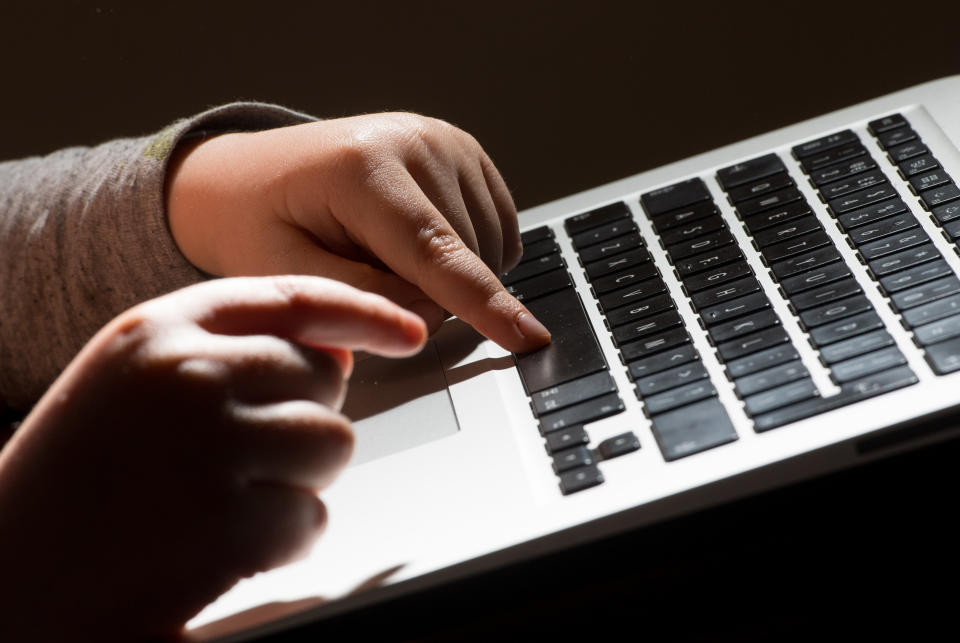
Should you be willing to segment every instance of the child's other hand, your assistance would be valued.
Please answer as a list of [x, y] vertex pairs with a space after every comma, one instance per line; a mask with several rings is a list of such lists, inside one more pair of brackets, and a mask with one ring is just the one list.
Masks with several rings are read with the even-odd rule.
[[219, 280], [197, 285], [145, 303], [119, 316], [92, 339], [44, 396], [0, 454], [0, 581], [3, 599], [0, 640], [134, 640], [175, 635], [189, 618], [243, 577], [280, 565], [304, 552], [323, 528], [326, 510], [316, 495], [348, 461], [353, 439], [349, 421], [338, 413], [354, 349], [395, 356], [416, 352], [427, 338], [422, 319], [381, 297], [314, 276]]
[[334, 278], [387, 297], [420, 315], [432, 330], [436, 330], [446, 308], [507, 349], [517, 352], [535, 349], [550, 339], [547, 331], [498, 281], [497, 275], [515, 265], [521, 253], [516, 210], [507, 188], [488, 156], [473, 137], [443, 121], [411, 114], [391, 113], [339, 119], [253, 133], [226, 134], [178, 150], [167, 183], [167, 204], [172, 233], [185, 256], [198, 267], [214, 275], [313, 274]]

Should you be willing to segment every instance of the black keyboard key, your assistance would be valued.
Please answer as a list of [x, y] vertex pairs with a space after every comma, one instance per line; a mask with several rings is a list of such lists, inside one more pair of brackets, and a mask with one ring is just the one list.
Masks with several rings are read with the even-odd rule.
[[885, 175], [880, 169], [855, 175], [845, 180], [834, 182], [820, 188], [820, 192], [824, 199], [828, 200], [838, 198], [852, 193], [856, 191], [882, 184], [888, 182]]
[[677, 227], [662, 234], [661, 239], [663, 243], [666, 247], [705, 235], [725, 228], [725, 224], [721, 216], [715, 215]]
[[738, 437], [723, 405], [715, 398], [709, 398], [679, 409], [653, 417], [652, 422], [652, 429], [665, 460], [671, 461], [735, 441]]
[[813, 329], [810, 333], [811, 340], [816, 346], [820, 347], [880, 328], [884, 327], [883, 322], [873, 310], [842, 319]]
[[946, 318], [918, 327], [913, 330], [915, 343], [920, 346], [926, 346], [952, 338], [960, 335], [960, 315]]
[[742, 397], [747, 397], [788, 383], [799, 379], [808, 377], [809, 373], [800, 360], [794, 360], [781, 365], [744, 376], [736, 380], [735, 384], [738, 394]]
[[616, 393], [611, 393], [574, 405], [558, 411], [540, 416], [540, 431], [544, 435], [572, 426], [595, 421], [622, 412], [624, 408], [622, 401]]
[[606, 363], [592, 328], [576, 292], [572, 289], [567, 289], [530, 302], [527, 306], [531, 313], [548, 326], [552, 335], [551, 343], [535, 351], [516, 355], [516, 361], [527, 392], [531, 394], [606, 369]]
[[789, 337], [784, 329], [780, 325], [718, 345], [718, 352], [723, 361], [729, 361], [790, 341]]
[[672, 329], [645, 339], [622, 346], [620, 350], [624, 363], [629, 363], [636, 360], [691, 342], [690, 338], [685, 328], [680, 327]]
[[559, 247], [552, 237], [541, 241], [535, 242], [529, 245], [524, 246], [520, 264], [522, 264], [537, 259], [547, 255], [559, 252]]
[[794, 157], [800, 160], [836, 147], [854, 142], [859, 142], [859, 139], [855, 133], [848, 129], [819, 138], [793, 147], [792, 150]]
[[892, 114], [892, 115], [871, 121], [868, 125], [869, 131], [875, 136], [894, 129], [907, 126], [908, 124], [905, 118], [900, 114]]
[[929, 323], [955, 314], [960, 313], [960, 295], [954, 294], [901, 312], [904, 323], [909, 327], [914, 327]]
[[546, 442], [545, 447], [548, 453], [552, 455], [566, 449], [582, 446], [586, 446], [590, 440], [588, 435], [582, 426], [578, 425], [550, 433], [546, 437]]
[[768, 309], [756, 312], [749, 315], [714, 325], [709, 330], [710, 337], [716, 343], [726, 342], [751, 333], [780, 324], [780, 320], [772, 310]]
[[855, 279], [848, 278], [798, 293], [791, 298], [791, 304], [796, 311], [804, 311], [831, 303], [844, 298], [861, 293], [861, 288]]
[[794, 256], [783, 261], [772, 264], [771, 269], [777, 280], [782, 280], [788, 277], [817, 268], [841, 259], [841, 255], [832, 244], [803, 254]]
[[761, 310], [770, 308], [770, 302], [766, 295], [759, 292], [704, 309], [700, 313], [701, 318], [707, 327]]
[[926, 347], [925, 352], [925, 358], [935, 373], [942, 375], [960, 370], [960, 337], [954, 339], [945, 341]]
[[584, 268], [588, 278], [592, 280], [606, 275], [650, 261], [650, 255], [646, 248], [640, 247], [614, 256], [607, 259], [585, 264]]
[[798, 201], [782, 207], [769, 210], [759, 214], [744, 218], [743, 221], [746, 228], [751, 235], [755, 235], [760, 231], [773, 226], [782, 224], [808, 215], [812, 212], [808, 204], [804, 201]]
[[844, 361], [832, 365], [831, 370], [832, 379], [838, 384], [842, 384], [857, 379], [888, 369], [906, 364], [906, 359], [896, 346], [886, 348]]
[[788, 204], [803, 200], [803, 196], [796, 187], [791, 187], [785, 189], [742, 202], [737, 204], [736, 208], [741, 218], [747, 218], [773, 208], [780, 208]]
[[654, 417], [658, 414], [708, 398], [716, 396], [716, 390], [708, 380], [688, 384], [660, 394], [649, 396], [643, 399], [645, 410], [648, 416]]
[[766, 229], [754, 235], [757, 246], [762, 249], [768, 246], [795, 238], [809, 233], [821, 229], [819, 221], [816, 217], [811, 215], [790, 222]]
[[759, 291], [760, 286], [756, 278], [751, 276], [715, 286], [691, 295], [691, 299], [695, 309], [700, 310], [712, 306]]
[[564, 408], [583, 401], [608, 393], [616, 391], [616, 386], [610, 374], [604, 370], [552, 387], [531, 394], [533, 411], [537, 416]]
[[781, 172], [767, 177], [758, 181], [734, 188], [728, 191], [728, 196], [731, 203], [735, 204], [771, 192], [795, 185], [793, 179], [785, 172]]
[[735, 245], [729, 245], [715, 251], [692, 256], [676, 262], [675, 266], [678, 276], [683, 279], [693, 274], [727, 264], [731, 262], [743, 259], [743, 255], [739, 247]]
[[745, 261], [740, 261], [735, 263], [729, 264], [707, 271], [688, 276], [684, 280], [684, 285], [688, 293], [697, 293], [706, 289], [714, 289], [715, 287], [753, 274], [751, 269]]
[[953, 183], [949, 183], [938, 188], [925, 191], [920, 195], [924, 207], [931, 210], [943, 204], [951, 202], [960, 199], [960, 189]]
[[819, 248], [826, 246], [833, 247], [830, 237], [822, 229], [818, 231], [764, 248], [762, 252], [765, 259], [770, 263], [780, 262], [794, 256]]
[[606, 439], [597, 446], [597, 451], [604, 460], [608, 460], [617, 457], [633, 452], [641, 448], [640, 442], [637, 436], [632, 432], [628, 432]]
[[603, 483], [604, 477], [597, 467], [594, 465], [570, 471], [561, 474], [560, 479], [560, 487], [563, 494], [567, 495], [578, 492]]
[[939, 163], [933, 156], [926, 154], [899, 163], [899, 167], [903, 176], [909, 178], [925, 172], [931, 171], [939, 168]]
[[811, 180], [815, 186], [822, 186], [832, 182], [841, 180], [868, 170], [875, 168], [876, 164], [871, 157], [865, 157], [842, 163], [809, 173]]
[[799, 354], [792, 344], [786, 343], [754, 353], [742, 358], [727, 361], [726, 368], [728, 373], [731, 378], [738, 381], [742, 377], [795, 360], [799, 359]]
[[518, 300], [522, 302], [527, 303], [545, 295], [570, 287], [572, 283], [569, 273], [563, 269], [558, 269], [506, 286], [506, 290]]
[[614, 340], [617, 346], [659, 333], [663, 331], [684, 324], [677, 310], [669, 310], [637, 321], [633, 323], [623, 325], [613, 328]]
[[[943, 225], [943, 235], [948, 241], [957, 242], [960, 238], [960, 220], [955, 220]], [[956, 209], [960, 210], [960, 204], [958, 204]]]
[[915, 194], [938, 187], [945, 185], [951, 181], [951, 177], [943, 170], [935, 170], [933, 171], [911, 177], [909, 182]]
[[642, 282], [655, 277], [659, 277], [659, 273], [655, 265], [651, 262], [647, 262], [636, 265], [621, 272], [615, 273], [594, 279], [592, 283], [595, 292], [600, 295], [628, 287], [639, 282]]
[[898, 196], [896, 189], [889, 184], [884, 184], [849, 194], [845, 196], [834, 199], [828, 201], [828, 204], [834, 214], [839, 215], [854, 210], [862, 208]]
[[870, 268], [878, 278], [941, 257], [939, 252], [931, 243], [920, 246], [889, 255], [869, 262]]
[[711, 196], [704, 182], [699, 178], [693, 178], [685, 181], [661, 188], [645, 194], [641, 195], [641, 203], [648, 215], [652, 217], [674, 210], [687, 207], [702, 201], [709, 201]]
[[611, 328], [630, 323], [635, 323], [649, 316], [674, 308], [674, 303], [668, 294], [661, 294], [634, 303], [630, 305], [614, 309], [606, 313], [607, 322]]
[[692, 344], [685, 344], [672, 349], [663, 351], [648, 357], [630, 362], [628, 366], [630, 377], [636, 380], [677, 366], [681, 366], [700, 359], [699, 355]]
[[878, 240], [864, 244], [859, 247], [860, 254], [867, 262], [899, 251], [929, 242], [930, 238], [922, 228], [917, 227], [905, 230]]
[[504, 285], [511, 285], [523, 280], [557, 269], [565, 269], [565, 265], [560, 254], [549, 254], [536, 259], [520, 264], [508, 272], [501, 276], [501, 280]]
[[931, 208], [931, 213], [936, 221], [942, 225], [946, 223], [960, 218], [960, 203], [948, 203]]
[[898, 164], [908, 159], [928, 153], [928, 149], [920, 140], [908, 143], [890, 149], [888, 154], [890, 161], [894, 164]]
[[855, 228], [849, 232], [849, 238], [854, 244], [859, 246], [895, 233], [914, 228], [919, 225], [912, 213], [907, 212], [898, 215], [885, 218], [871, 224], [865, 225]]
[[766, 177], [786, 171], [786, 168], [780, 158], [774, 152], [769, 154], [720, 169], [717, 173], [716, 178], [724, 190], [728, 192], [732, 188], [759, 180]]
[[698, 380], [709, 379], [709, 375], [701, 362], [697, 361], [692, 363], [674, 367], [656, 374], [641, 378], [636, 380], [636, 390], [638, 394], [645, 398]]
[[575, 215], [566, 219], [564, 223], [565, 227], [569, 235], [573, 236], [592, 228], [596, 227], [622, 219], [630, 217], [630, 211], [628, 206], [623, 202], [616, 202], [595, 209], [587, 212]]
[[745, 410], [751, 417], [771, 411], [778, 408], [799, 402], [818, 396], [819, 392], [810, 378], [803, 378], [763, 392], [748, 396], [744, 398]]
[[799, 293], [814, 288], [818, 288], [831, 283], [851, 276], [850, 270], [844, 261], [836, 262], [780, 280], [781, 287], [786, 295], [792, 299]]
[[666, 285], [662, 279], [656, 278], [635, 285], [605, 294], [599, 297], [599, 303], [601, 310], [608, 311], [622, 306], [631, 305], [641, 300], [648, 298], [666, 291]]
[[754, 431], [761, 432], [785, 425], [867, 399], [878, 396], [897, 389], [912, 385], [918, 382], [916, 375], [905, 365], [844, 384], [839, 395], [826, 398], [813, 398], [754, 418]]
[[846, 232], [858, 227], [863, 226], [893, 215], [903, 213], [908, 213], [908, 209], [905, 203], [901, 199], [897, 198], [841, 215], [837, 219], [839, 227]]
[[926, 304], [940, 298], [960, 292], [960, 282], [955, 275], [951, 275], [895, 293], [891, 297], [891, 303], [895, 310], [902, 311]]
[[892, 148], [918, 139], [917, 133], [908, 127], [904, 127], [877, 136], [878, 141], [883, 149], [888, 150]]
[[873, 310], [873, 306], [864, 295], [856, 295], [851, 297], [837, 301], [815, 308], [810, 309], [800, 314], [800, 318], [806, 328], [814, 328], [830, 322]]
[[586, 248], [579, 252], [580, 261], [584, 264], [602, 260], [622, 253], [643, 246], [643, 242], [638, 232], [631, 232], [626, 235]]
[[615, 238], [634, 231], [638, 228], [636, 224], [632, 219], [624, 219], [600, 226], [578, 234], [572, 237], [572, 243], [575, 249], [580, 250], [589, 246]]
[[560, 474], [570, 470], [594, 464], [594, 458], [590, 450], [585, 447], [581, 446], [559, 452], [553, 458], [553, 468], [556, 474]]
[[686, 241], [675, 244], [667, 248], [671, 258], [674, 262], [690, 256], [714, 250], [721, 247], [734, 243], [734, 240], [729, 230], [724, 229], [717, 232]]
[[657, 216], [652, 219], [653, 228], [657, 233], [661, 234], [670, 229], [702, 219], [713, 216], [719, 213], [715, 205], [712, 201], [707, 201]]
[[890, 275], [881, 278], [880, 283], [883, 289], [888, 295], [920, 284], [934, 279], [953, 274], [952, 270], [942, 258]]
[[541, 241], [554, 238], [554, 232], [549, 226], [542, 226], [521, 233], [521, 243], [525, 246]]
[[858, 142], [838, 147], [803, 159], [801, 165], [804, 171], [808, 173], [859, 157], [867, 155], [866, 149]]
[[829, 365], [886, 347], [894, 345], [894, 340], [886, 330], [877, 330], [834, 343], [821, 348], [820, 353], [821, 360], [824, 364]]

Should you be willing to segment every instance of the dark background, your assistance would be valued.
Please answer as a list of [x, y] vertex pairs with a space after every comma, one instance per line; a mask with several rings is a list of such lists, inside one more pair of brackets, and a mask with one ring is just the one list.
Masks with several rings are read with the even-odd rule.
[[[156, 130], [176, 118], [237, 98], [273, 101], [326, 118], [399, 108], [447, 119], [476, 135], [496, 161], [522, 209], [934, 78], [960, 73], [960, 7], [955, 3], [842, 3], [541, 2], [331, 3], [241, 1], [230, 3], [42, 2], [1, 8], [0, 158], [12, 158]], [[949, 621], [946, 600], [956, 597], [956, 464], [960, 446], [950, 443], [741, 502], [346, 617], [296, 633], [304, 639], [369, 635], [389, 627], [393, 638], [511, 638], [536, 631], [572, 636], [575, 626], [597, 631], [624, 625], [645, 634], [652, 626], [673, 639], [710, 640], [805, 635], [884, 633], [895, 626], [912, 632]]]

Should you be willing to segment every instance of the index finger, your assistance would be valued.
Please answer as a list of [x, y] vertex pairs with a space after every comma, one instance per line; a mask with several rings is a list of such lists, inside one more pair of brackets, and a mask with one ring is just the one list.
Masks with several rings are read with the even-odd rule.
[[422, 319], [381, 296], [359, 290], [345, 284], [321, 277], [288, 275], [277, 277], [257, 277], [218, 279], [186, 288], [154, 301], [152, 305], [173, 304], [175, 313], [186, 316], [209, 332], [231, 335], [268, 334], [316, 348], [333, 348], [365, 351], [388, 356], [404, 356], [418, 352], [426, 340], [427, 332]]
[[550, 341], [550, 333], [519, 301], [507, 292], [497, 277], [464, 243], [411, 177], [407, 175], [399, 179], [407, 185], [387, 191], [372, 191], [365, 194], [366, 202], [356, 213], [358, 226], [350, 231], [363, 239], [368, 248], [401, 277], [415, 284], [441, 306], [470, 324], [481, 333], [512, 352], [527, 352]]

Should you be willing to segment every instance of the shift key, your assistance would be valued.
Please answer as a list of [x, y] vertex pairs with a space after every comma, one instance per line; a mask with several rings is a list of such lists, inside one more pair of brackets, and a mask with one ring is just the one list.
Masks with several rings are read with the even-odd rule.
[[527, 309], [550, 330], [552, 337], [551, 343], [535, 351], [516, 355], [516, 361], [527, 392], [531, 394], [590, 374], [605, 369], [607, 365], [576, 290], [568, 288], [534, 300], [527, 304]]

